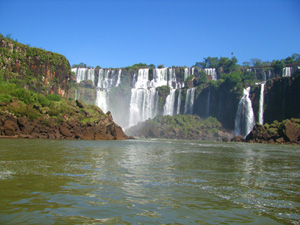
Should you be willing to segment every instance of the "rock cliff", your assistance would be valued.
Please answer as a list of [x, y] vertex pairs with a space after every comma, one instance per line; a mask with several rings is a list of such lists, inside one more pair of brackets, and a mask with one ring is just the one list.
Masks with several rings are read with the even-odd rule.
[[63, 97], [67, 97], [69, 93], [69, 84], [72, 78], [71, 75], [70, 65], [67, 59], [63, 55], [32, 47], [25, 45], [4, 37], [0, 34], [0, 74], [5, 80], [17, 83], [26, 89], [34, 90], [39, 93], [48, 94], [58, 94]]

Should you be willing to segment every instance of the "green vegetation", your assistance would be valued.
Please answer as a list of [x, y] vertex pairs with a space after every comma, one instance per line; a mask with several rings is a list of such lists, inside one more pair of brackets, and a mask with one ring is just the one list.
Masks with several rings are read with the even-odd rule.
[[73, 63], [72, 68], [88, 68], [87, 64], [86, 64], [82, 62], [78, 64], [74, 64]]
[[84, 123], [93, 122], [99, 120], [99, 118], [105, 118], [106, 116], [98, 107], [94, 106], [89, 106], [82, 103], [82, 107], [78, 106], [75, 101], [62, 98], [57, 94], [52, 94], [46, 95], [39, 94], [33, 91], [27, 90], [16, 84], [5, 81], [2, 79], [0, 79], [0, 113], [9, 114], [20, 117], [27, 117], [32, 120], [35, 119], [40, 119], [45, 122], [50, 120], [59, 123], [63, 121], [74, 120]]
[[217, 118], [209, 117], [205, 119], [202, 119], [198, 116], [194, 115], [176, 115], [174, 116], [156, 116], [153, 120], [148, 120], [141, 126], [134, 127], [130, 132], [136, 133], [140, 135], [144, 135], [145, 137], [166, 138], [191, 139], [205, 140], [209, 139], [211, 140], [219, 136], [223, 129], [221, 123], [217, 121]]
[[148, 65], [144, 63], [137, 63], [139, 64], [135, 64], [131, 66], [125, 67], [125, 70], [136, 70], [146, 68], [153, 68], [153, 64]]

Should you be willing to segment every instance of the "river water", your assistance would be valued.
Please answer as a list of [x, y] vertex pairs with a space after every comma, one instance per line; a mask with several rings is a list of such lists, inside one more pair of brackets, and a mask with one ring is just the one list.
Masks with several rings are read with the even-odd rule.
[[209, 142], [156, 140], [100, 141], [71, 141], [0, 139], [0, 224], [273, 224], [300, 224], [300, 148], [296, 146]]

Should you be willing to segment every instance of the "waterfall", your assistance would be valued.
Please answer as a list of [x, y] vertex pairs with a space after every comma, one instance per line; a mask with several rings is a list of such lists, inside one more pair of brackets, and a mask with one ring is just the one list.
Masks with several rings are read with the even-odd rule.
[[120, 69], [118, 73], [117, 82], [116, 79], [116, 72], [115, 70], [105, 69], [100, 69], [99, 72], [97, 87], [97, 91], [96, 100], [95, 104], [102, 109], [103, 112], [105, 113], [110, 110], [109, 109], [108, 98], [109, 100], [109, 93], [111, 89], [112, 88], [119, 85], [120, 83], [120, 78], [122, 70]]
[[158, 95], [156, 89], [156, 85], [167, 82], [167, 77], [164, 70], [158, 69], [154, 75], [155, 80], [149, 81], [149, 69], [139, 69], [137, 79], [134, 85], [134, 88], [131, 89], [130, 109], [129, 122], [129, 127], [133, 126], [137, 124], [150, 118], [154, 118], [157, 114], [158, 100]]
[[291, 67], [285, 67], [284, 69], [283, 67], [282, 77], [290, 77], [291, 75]]
[[84, 80], [90, 80], [94, 83], [92, 84], [95, 85], [95, 70], [92, 68], [72, 68], [71, 71], [75, 73], [76, 77], [77, 84], [78, 83], [79, 83]]
[[122, 69], [119, 69], [118, 73], [118, 77], [117, 81], [116, 86], [119, 86], [121, 82], [121, 77]]
[[206, 74], [211, 76], [212, 80], [217, 80], [217, 76], [216, 69], [214, 68], [205, 68], [204, 70]]
[[253, 128], [255, 124], [255, 119], [251, 101], [249, 97], [251, 87], [247, 87], [249, 88], [244, 89], [242, 98], [241, 99], [239, 103], [238, 108], [235, 119], [235, 134], [237, 135], [241, 135], [245, 137], [250, 133]]
[[186, 67], [185, 69], [184, 67], [184, 80], [186, 80], [189, 76], [194, 75], [194, 72], [195, 68], [194, 67], [190, 68]]
[[189, 69], [188, 68], [184, 68], [184, 80], [186, 80], [189, 75]]
[[185, 103], [185, 107], [184, 114], [193, 114], [194, 99], [195, 89], [196, 88], [190, 88], [192, 89], [188, 89], [187, 91]]
[[171, 93], [167, 96], [163, 114], [164, 116], [166, 115], [170, 115], [172, 116], [174, 111], [175, 97], [175, 93], [176, 89], [171, 89], [170, 92]]
[[95, 85], [95, 71], [92, 67], [90, 70], [89, 68], [87, 72], [87, 76], [86, 80], [90, 80], [94, 83], [92, 84]]
[[[154, 69], [153, 79], [150, 83], [150, 86], [153, 87], [166, 86], [168, 85], [167, 72], [168, 72], [167, 68], [161, 68], [159, 69]], [[149, 69], [148, 70], [149, 72]]]
[[209, 117], [210, 111], [210, 94], [211, 96], [210, 88], [208, 94], [207, 103], [206, 116]]
[[107, 93], [108, 92], [99, 90], [97, 91], [96, 100], [96, 105], [100, 108], [101, 108], [104, 113], [106, 113], [108, 111], [107, 98]]
[[260, 121], [258, 121], [262, 126], [263, 124], [263, 115], [264, 99], [264, 89], [265, 83], [262, 83], [261, 86], [260, 94], [259, 103], [259, 114], [258, 118], [259, 116], [258, 120]]
[[267, 79], [267, 75], [265, 70], [263, 68], [263, 78], [265, 82]]
[[180, 114], [181, 102], [181, 88], [179, 91], [177, 103], [177, 114]]

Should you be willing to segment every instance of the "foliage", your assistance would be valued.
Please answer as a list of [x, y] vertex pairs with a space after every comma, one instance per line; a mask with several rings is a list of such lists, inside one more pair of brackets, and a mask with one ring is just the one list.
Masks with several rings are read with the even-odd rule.
[[223, 77], [224, 81], [224, 85], [226, 86], [230, 89], [234, 89], [236, 87], [240, 87], [242, 83], [241, 74], [240, 72], [232, 72], [234, 73], [224, 75]]
[[177, 134], [181, 134], [181, 138], [188, 138], [196, 135], [196, 136], [204, 132], [212, 135], [217, 133], [222, 127], [221, 123], [215, 118], [211, 117], [205, 119], [201, 119], [199, 116], [186, 114], [184, 115], [179, 114], [174, 116], [157, 116], [153, 119], [146, 122], [146, 126], [151, 127], [160, 131], [159, 133], [164, 133], [165, 134], [172, 130], [176, 129]]
[[150, 66], [144, 63], [137, 63], [139, 64], [135, 64], [131, 66], [125, 67], [126, 70], [131, 70], [129, 69], [136, 70], [144, 68], [150, 68]]
[[252, 71], [245, 71], [242, 75], [241, 73], [241, 77], [244, 83], [251, 83], [256, 81], [257, 79], [256, 74]]
[[67, 120], [77, 120], [83, 123], [98, 121], [101, 118], [107, 117], [98, 107], [94, 106], [90, 106], [83, 104], [83, 108], [79, 108], [73, 100], [69, 100], [62, 98], [56, 94], [50, 94], [46, 96], [33, 91], [27, 90], [16, 84], [4, 81], [0, 79], [0, 103], [5, 103], [0, 106], [0, 112], [11, 113], [16, 116], [27, 117], [32, 120], [35, 119], [42, 119], [46, 114], [48, 119], [49, 120], [53, 119], [57, 122], [61, 122]]
[[87, 64], [86, 64], [82, 62], [78, 64], [74, 64], [73, 63], [72, 68], [87, 68], [88, 67]]
[[157, 89], [159, 96], [168, 96], [170, 93], [170, 87], [168, 86], [159, 86], [161, 87], [157, 87]]
[[285, 66], [285, 65], [284, 61], [280, 60], [281, 61], [277, 60], [274, 65], [274, 71], [277, 76], [278, 76], [282, 75], [282, 71]]
[[46, 96], [48, 100], [53, 101], [60, 101], [61, 99], [60, 95], [56, 94], [50, 94]]

